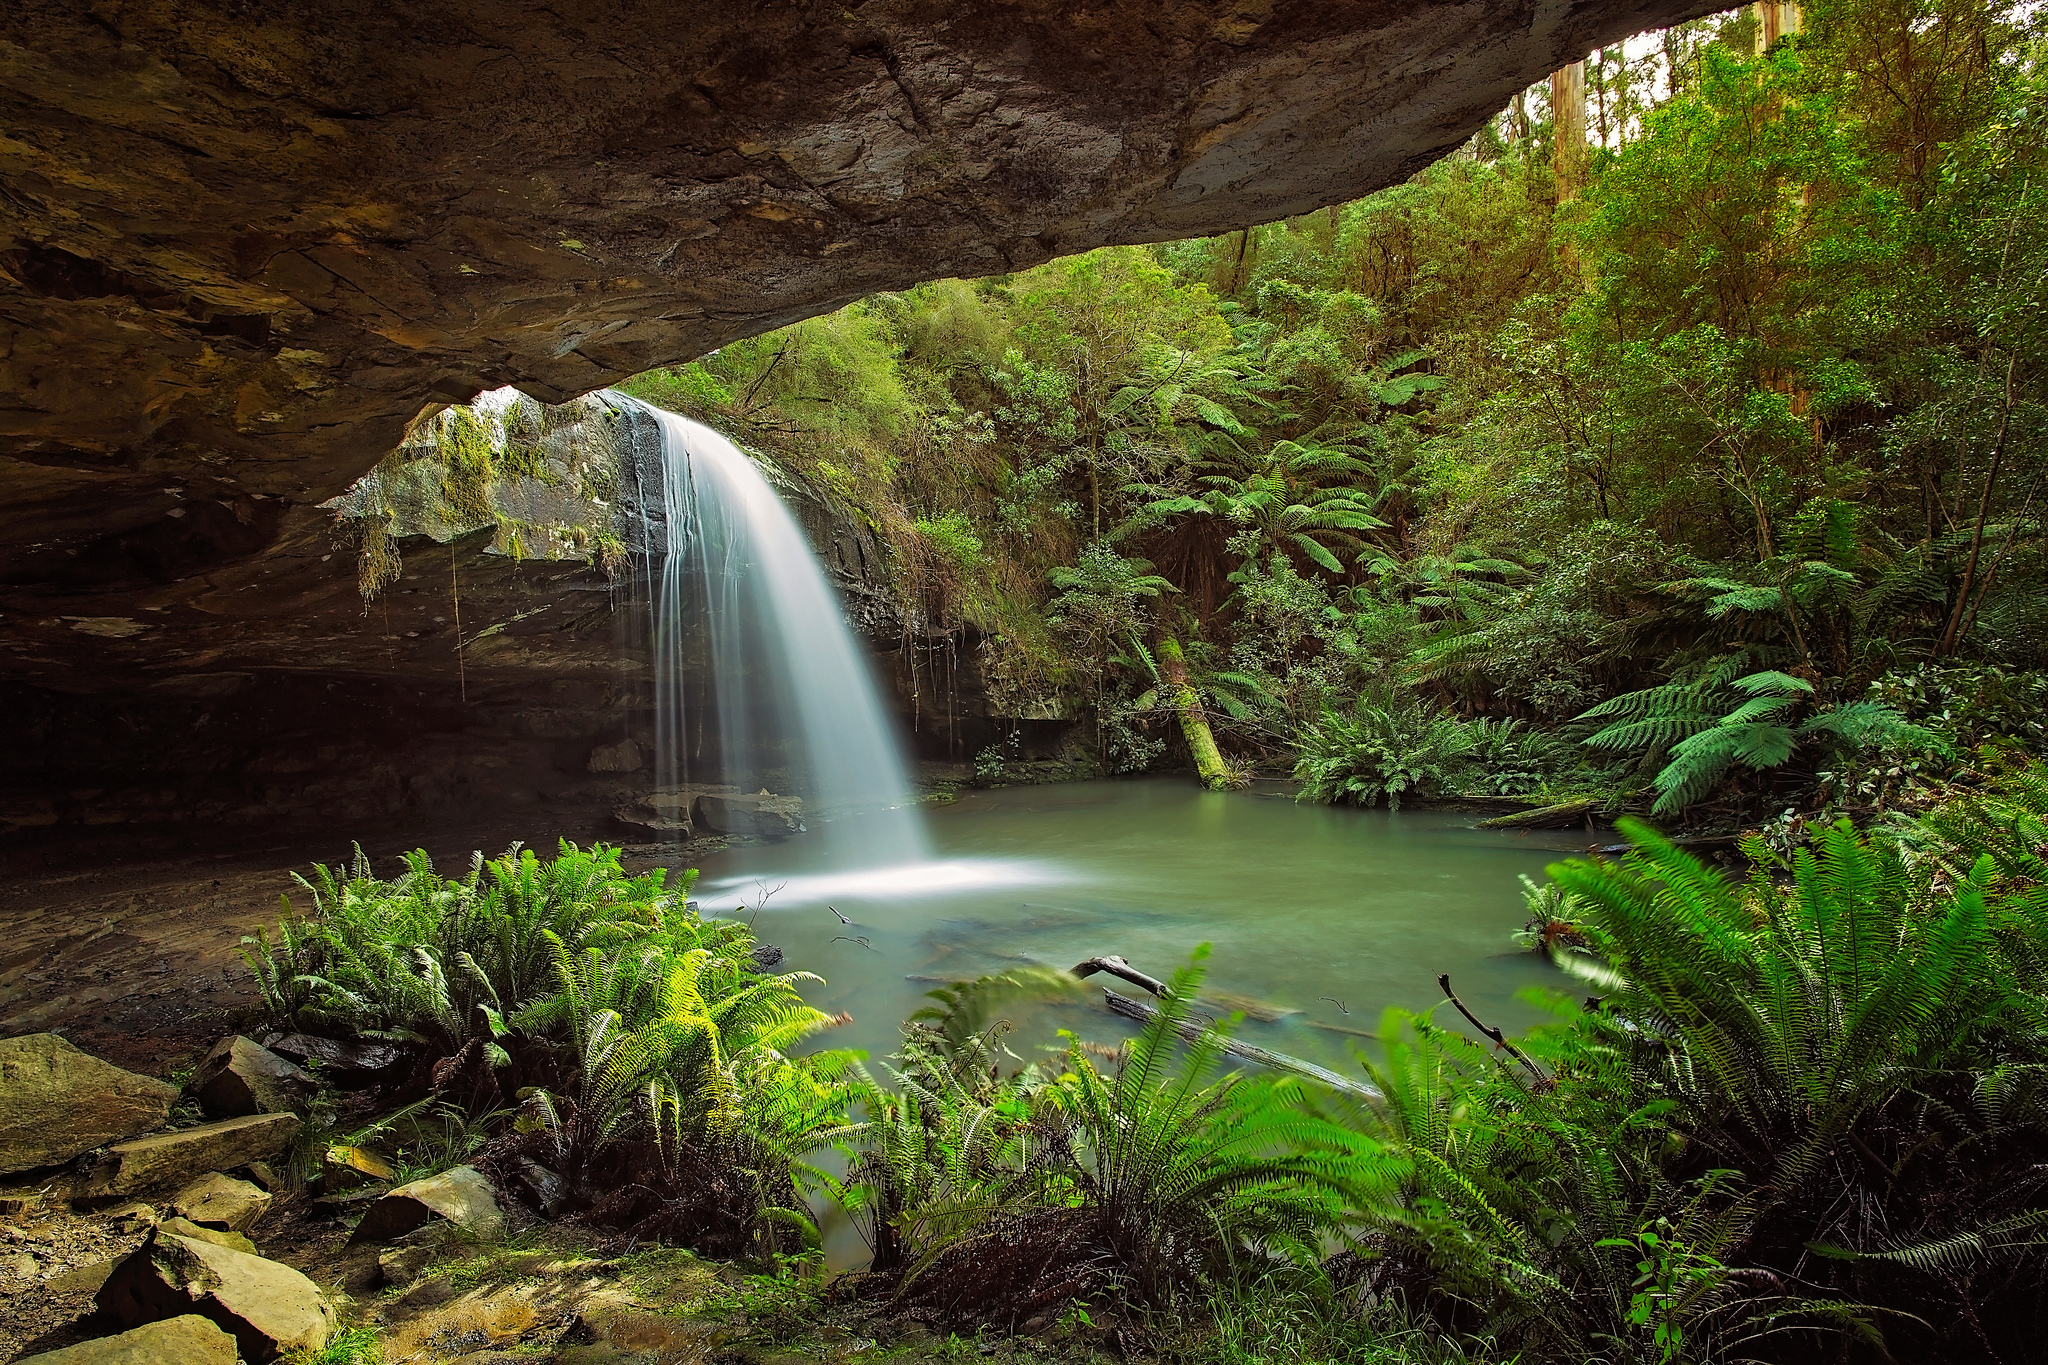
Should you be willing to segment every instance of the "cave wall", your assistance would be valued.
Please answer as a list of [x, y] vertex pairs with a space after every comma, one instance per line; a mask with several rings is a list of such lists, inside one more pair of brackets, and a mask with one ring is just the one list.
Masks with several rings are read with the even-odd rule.
[[[14, 679], [0, 680], [0, 704], [14, 742], [0, 748], [0, 866], [39, 868], [100, 859], [323, 840], [321, 857], [342, 857], [353, 840], [411, 843], [440, 830], [483, 841], [654, 837], [616, 814], [653, 788], [655, 727], [645, 560], [613, 580], [587, 562], [518, 560], [492, 552], [493, 531], [479, 530], [442, 544], [418, 534], [401, 539], [402, 574], [365, 607], [357, 593], [353, 552], [324, 515], [292, 530], [271, 567], [163, 583], [134, 614], [47, 615], [15, 622]], [[957, 765], [991, 743], [1022, 759], [1046, 758], [1080, 744], [1084, 722], [1011, 719], [995, 714], [978, 676], [972, 633], [957, 623], [934, 625], [898, 598], [882, 544], [870, 526], [826, 491], [781, 476], [777, 480], [846, 608], [911, 755]], [[689, 776], [698, 781], [742, 780], [722, 767], [715, 716], [704, 727], [713, 740]], [[103, 572], [92, 554], [80, 557], [84, 579]], [[636, 525], [642, 510], [629, 500], [622, 513]]]

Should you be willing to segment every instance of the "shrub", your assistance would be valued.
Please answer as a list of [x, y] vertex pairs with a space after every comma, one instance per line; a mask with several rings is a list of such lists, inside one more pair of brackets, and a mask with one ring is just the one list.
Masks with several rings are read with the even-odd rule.
[[1411, 695], [1384, 689], [1361, 696], [1349, 713], [1331, 710], [1306, 728], [1298, 742], [1294, 777], [1303, 784], [1298, 799], [1324, 803], [1348, 802], [1370, 806], [1385, 798], [1390, 808], [1398, 810], [1403, 793], [1434, 795], [1454, 785], [1454, 775], [1475, 745], [1473, 730], [1455, 717]]

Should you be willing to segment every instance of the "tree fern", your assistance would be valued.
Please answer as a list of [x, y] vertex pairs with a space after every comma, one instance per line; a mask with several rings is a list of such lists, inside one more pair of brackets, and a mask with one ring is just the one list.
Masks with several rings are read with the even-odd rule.
[[1808, 680], [1772, 669], [1736, 675], [1740, 654], [1693, 678], [1619, 696], [1585, 711], [1577, 719], [1609, 721], [1584, 742], [1594, 749], [1670, 751], [1653, 784], [1658, 794], [1652, 813], [1672, 814], [1707, 797], [1738, 765], [1763, 772], [1788, 763], [1802, 743], [1856, 747], [1885, 742], [1943, 751], [1947, 743], [1927, 729], [1909, 724], [1895, 709], [1866, 701], [1824, 708], [1794, 723], [1797, 713], [1808, 705], [1814, 689]]

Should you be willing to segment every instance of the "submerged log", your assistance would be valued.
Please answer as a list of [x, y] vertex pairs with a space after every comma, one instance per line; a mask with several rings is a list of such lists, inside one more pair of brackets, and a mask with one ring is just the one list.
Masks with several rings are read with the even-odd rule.
[[[1292, 1072], [1357, 1098], [1376, 1101], [1381, 1097], [1375, 1089], [1310, 1062], [1255, 1046], [1232, 1037], [1216, 1035], [1224, 1053], [1272, 1068]], [[1160, 1016], [1157, 1007], [1105, 989], [1105, 1003], [1111, 1012], [1148, 1025]], [[1205, 1033], [1213, 1033], [1203, 1021], [1181, 1020], [1174, 1028], [1188, 1042], [1200, 1041]]]
[[1484, 829], [1510, 829], [1541, 830], [1570, 828], [1584, 822], [1591, 814], [1597, 803], [1591, 799], [1582, 799], [1491, 818], [1478, 822], [1478, 827]]

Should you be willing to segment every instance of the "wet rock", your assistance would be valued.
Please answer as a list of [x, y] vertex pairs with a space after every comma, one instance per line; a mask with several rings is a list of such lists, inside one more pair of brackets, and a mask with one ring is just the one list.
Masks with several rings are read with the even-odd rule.
[[636, 742], [630, 737], [614, 745], [597, 747], [592, 750], [586, 766], [590, 772], [636, 772], [642, 767], [642, 755]]
[[178, 1090], [160, 1080], [131, 1073], [84, 1052], [53, 1033], [0, 1040], [0, 1173], [11, 1173], [56, 1164], [111, 1141], [147, 1131], [164, 1122]]
[[199, 1226], [234, 1232], [248, 1232], [271, 1207], [272, 1196], [255, 1185], [213, 1171], [186, 1186], [173, 1198], [172, 1207], [175, 1214]]
[[749, 956], [759, 970], [767, 971], [781, 964], [785, 956], [783, 950], [777, 946], [763, 943], [756, 946]]
[[200, 1226], [183, 1217], [173, 1216], [160, 1223], [161, 1230], [168, 1234], [191, 1238], [252, 1255], [261, 1254], [254, 1242], [244, 1233]]
[[266, 1259], [190, 1237], [181, 1237], [159, 1230], [117, 1266], [94, 1300], [109, 1320], [130, 1327], [189, 1314], [200, 1314], [231, 1335], [245, 1362], [269, 1362], [288, 1349], [318, 1350], [333, 1336], [335, 1313], [316, 1285], [296, 1270]]
[[274, 1156], [288, 1145], [301, 1126], [297, 1117], [287, 1114], [264, 1114], [225, 1120], [116, 1144], [107, 1153], [95, 1171], [89, 1192], [99, 1196], [133, 1193], [154, 1189], [176, 1189], [200, 1174], [222, 1167], [231, 1168]]
[[294, 1111], [319, 1090], [317, 1081], [304, 1070], [244, 1036], [224, 1037], [199, 1065], [187, 1087], [210, 1117], [219, 1118]]
[[143, 1325], [123, 1333], [20, 1359], [16, 1365], [237, 1365], [236, 1339], [203, 1316], [189, 1314]]
[[529, 1159], [522, 1159], [517, 1164], [517, 1179], [532, 1197], [534, 1203], [546, 1217], [552, 1219], [560, 1216], [566, 1207], [568, 1192], [567, 1184], [559, 1174]]
[[754, 795], [699, 795], [691, 806], [693, 825], [717, 834], [779, 840], [803, 831], [801, 819], [802, 803], [801, 798], [777, 796], [765, 791]]
[[404, 1050], [396, 1045], [372, 1042], [350, 1042], [302, 1034], [275, 1035], [265, 1040], [265, 1046], [275, 1053], [304, 1062], [316, 1061], [328, 1070], [349, 1073], [376, 1073], [397, 1065], [405, 1056]]
[[350, 1238], [350, 1244], [391, 1241], [439, 1217], [487, 1241], [503, 1236], [505, 1220], [489, 1181], [473, 1167], [464, 1166], [394, 1189], [372, 1205]]

